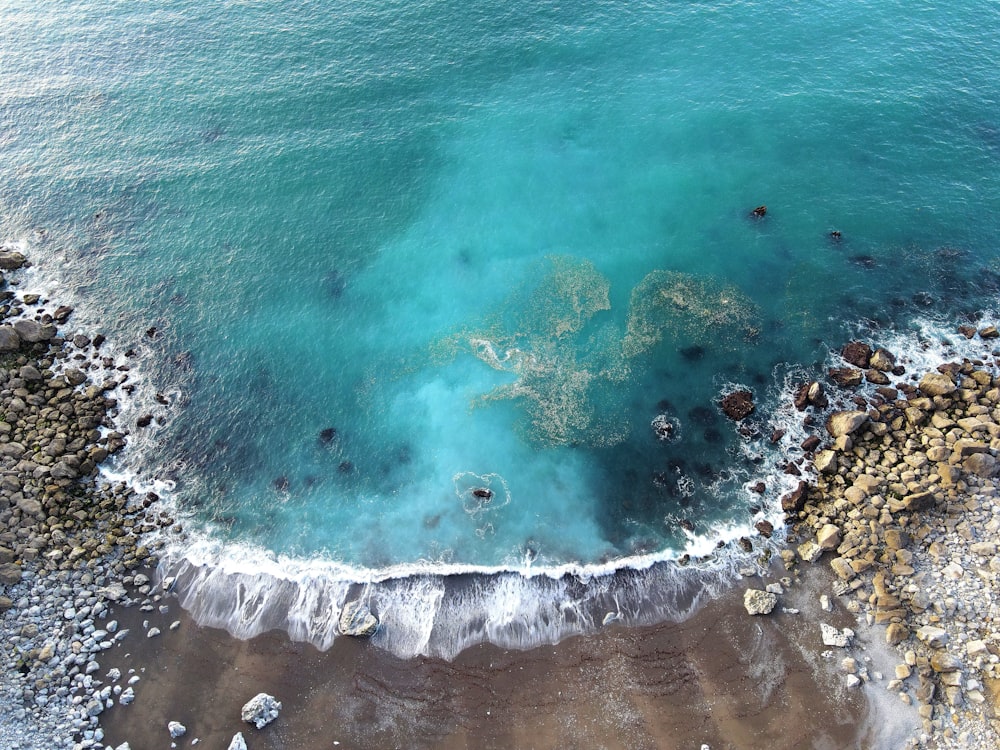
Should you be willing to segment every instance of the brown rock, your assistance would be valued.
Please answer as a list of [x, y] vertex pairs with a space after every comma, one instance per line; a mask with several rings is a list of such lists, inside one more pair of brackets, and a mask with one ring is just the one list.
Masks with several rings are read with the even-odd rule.
[[22, 577], [22, 572], [20, 566], [12, 562], [0, 564], [0, 585], [13, 585], [19, 583]]
[[979, 334], [982, 339], [994, 339], [1000, 337], [1000, 331], [998, 331], [997, 327], [993, 325], [990, 325], [979, 330]]
[[880, 386], [885, 386], [890, 384], [890, 379], [884, 372], [874, 369], [870, 369], [865, 372], [865, 379], [870, 383]]
[[784, 495], [781, 499], [782, 510], [786, 513], [794, 513], [800, 511], [804, 505], [806, 501], [808, 493], [808, 484], [804, 481], [800, 481], [796, 489]]
[[919, 390], [928, 396], [943, 396], [952, 394], [957, 388], [952, 379], [947, 375], [943, 373], [936, 373], [932, 372], [924, 375], [918, 386]]
[[997, 461], [990, 453], [974, 453], [966, 458], [963, 462], [962, 466], [964, 471], [980, 477], [987, 478], [993, 477], [997, 471]]
[[808, 452], [813, 451], [820, 445], [821, 441], [819, 437], [814, 435], [807, 438], [801, 443], [801, 447], [803, 451]]
[[891, 372], [894, 368], [896, 364], [895, 356], [890, 352], [883, 348], [878, 348], [872, 355], [869, 362], [869, 367], [875, 370], [885, 372]]
[[850, 364], [862, 369], [868, 369], [873, 352], [870, 346], [858, 341], [853, 341], [845, 345], [841, 351], [841, 356]]
[[863, 376], [861, 371], [853, 368], [846, 367], [844, 368], [829, 368], [828, 375], [833, 382], [842, 388], [851, 388], [859, 386], [862, 382]]
[[743, 389], [728, 394], [722, 398], [720, 405], [723, 412], [727, 417], [735, 421], [739, 421], [743, 419], [753, 412], [755, 407], [752, 393], [748, 390]]
[[760, 520], [755, 525], [755, 527], [762, 537], [771, 538], [773, 531], [773, 524], [766, 520]]
[[897, 645], [910, 637], [910, 632], [906, 626], [901, 623], [892, 622], [886, 627], [886, 640], [889, 645]]

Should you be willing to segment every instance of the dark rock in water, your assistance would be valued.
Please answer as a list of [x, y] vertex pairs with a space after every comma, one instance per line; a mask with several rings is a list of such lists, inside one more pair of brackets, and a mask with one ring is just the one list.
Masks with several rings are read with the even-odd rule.
[[281, 476], [272, 481], [272, 487], [276, 490], [280, 492], [286, 492], [288, 489], [290, 484], [289, 479], [285, 476]]
[[767, 205], [760, 205], [751, 210], [750, 217], [756, 219], [760, 219], [765, 217], [767, 213]]
[[831, 240], [837, 243], [839, 243], [842, 238], [842, 233], [837, 230], [831, 230], [828, 235]]
[[661, 441], [667, 441], [671, 439], [675, 436], [675, 423], [665, 414], [659, 414], [651, 421], [651, 427], [655, 436]]
[[808, 493], [808, 484], [804, 481], [800, 481], [796, 488], [790, 492], [785, 494], [781, 499], [782, 510], [786, 513], [795, 513], [801, 510], [806, 501]]
[[850, 261], [856, 265], [866, 269], [871, 269], [876, 266], [876, 262], [875, 258], [869, 255], [865, 255], [857, 255], [851, 256]]
[[958, 332], [962, 334], [967, 339], [972, 339], [975, 335], [977, 333], [977, 329], [973, 326], [967, 325], [962, 325], [958, 327]]
[[808, 393], [810, 383], [802, 383], [796, 390], [793, 399], [793, 404], [798, 411], [804, 411], [809, 404]]
[[980, 338], [985, 339], [995, 339], [1000, 337], [1000, 330], [995, 326], [990, 325], [979, 330], [979, 334]]
[[52, 315], [53, 319], [59, 323], [65, 323], [73, 312], [74, 308], [67, 306], [59, 306]]
[[16, 251], [4, 250], [0, 250], [0, 270], [10, 271], [19, 269], [27, 264], [27, 258], [21, 253]]
[[375, 634], [379, 626], [379, 621], [366, 605], [359, 600], [348, 602], [343, 606], [339, 620], [339, 629], [342, 634], [357, 637], [369, 637]]
[[694, 532], [694, 526], [693, 522], [686, 518], [680, 520], [679, 524], [681, 528], [689, 532]]
[[776, 444], [783, 438], [786, 433], [786, 430], [782, 428], [777, 428], [771, 433], [770, 440], [771, 444]]
[[854, 366], [863, 369], [867, 369], [874, 351], [869, 345], [859, 341], [853, 341], [844, 345], [841, 351], [841, 355], [845, 361]]
[[788, 462], [785, 466], [783, 472], [787, 474], [794, 476], [801, 476], [801, 472], [797, 465], [793, 462]]
[[762, 537], [769, 538], [773, 535], [773, 524], [766, 520], [756, 522], [755, 527]]
[[159, 403], [163, 405], [168, 405], [169, 401], [166, 396], [161, 393], [155, 393], [155, 400]]
[[493, 495], [494, 495], [493, 491], [487, 488], [476, 488], [472, 490], [472, 495], [477, 498], [482, 499], [492, 499]]
[[750, 415], [754, 411], [753, 394], [748, 390], [743, 389], [731, 393], [724, 396], [720, 403], [721, 408], [724, 414], [729, 418], [735, 421], [739, 421]]
[[146, 414], [139, 417], [136, 422], [137, 427], [142, 428], [148, 427], [152, 423], [153, 419], [153, 414]]
[[753, 548], [752, 543], [750, 539], [746, 537], [741, 537], [738, 541], [740, 548], [745, 552], [751, 552]]
[[870, 383], [881, 386], [889, 385], [891, 381], [887, 375], [883, 372], [875, 369], [868, 369], [865, 374], [865, 379]]
[[928, 292], [922, 291], [914, 294], [911, 298], [915, 305], [927, 308], [932, 307], [935, 303], [935, 298]]
[[342, 474], [348, 474], [353, 473], [354, 469], [353, 462], [344, 460], [338, 466], [338, 472]]
[[154, 326], [147, 329], [145, 333], [148, 338], [152, 339], [156, 337], [158, 333], [158, 330], [156, 326]]
[[98, 334], [93, 337], [92, 343], [95, 348], [100, 348], [106, 340], [106, 337], [102, 334]]
[[324, 275], [322, 282], [324, 292], [332, 299], [337, 299], [341, 297], [346, 288], [347, 283], [346, 278], [341, 272], [334, 270]]
[[801, 443], [801, 447], [803, 451], [808, 452], [813, 451], [820, 445], [821, 441], [819, 437], [814, 435], [807, 438]]
[[851, 388], [859, 386], [862, 381], [862, 372], [853, 368], [829, 368], [828, 373], [829, 377], [834, 383], [843, 388]]
[[321, 429], [319, 436], [319, 442], [323, 445], [329, 445], [337, 439], [338, 435], [336, 428], [332, 427]]
[[698, 345], [687, 346], [678, 350], [683, 358], [688, 361], [698, 361], [702, 359], [706, 353], [706, 349], [702, 346]]
[[758, 494], [763, 494], [766, 490], [766, 485], [764, 481], [759, 481], [752, 486], [751, 486], [750, 490]]

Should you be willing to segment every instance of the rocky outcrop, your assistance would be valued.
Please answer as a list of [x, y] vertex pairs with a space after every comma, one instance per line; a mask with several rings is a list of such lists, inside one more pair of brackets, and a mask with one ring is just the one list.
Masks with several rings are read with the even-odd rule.
[[740, 421], [747, 417], [754, 411], [755, 407], [753, 399], [753, 395], [749, 390], [741, 389], [728, 394], [721, 399], [720, 406], [724, 414], [730, 419], [736, 421]]

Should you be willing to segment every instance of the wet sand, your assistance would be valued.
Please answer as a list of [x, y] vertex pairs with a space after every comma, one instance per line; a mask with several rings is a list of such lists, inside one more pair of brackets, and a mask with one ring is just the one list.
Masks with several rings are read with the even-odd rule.
[[[685, 621], [640, 628], [610, 627], [601, 632], [526, 651], [512, 651], [484, 645], [468, 649], [451, 662], [428, 658], [401, 660], [362, 641], [341, 637], [327, 653], [274, 632], [243, 642], [220, 630], [198, 627], [172, 602], [168, 614], [119, 611], [123, 625], [136, 628], [106, 666], [144, 668], [133, 705], [111, 709], [102, 718], [106, 744], [129, 742], [133, 750], [170, 746], [167, 721], [181, 721], [189, 730], [176, 747], [226, 748], [235, 733], [242, 730], [250, 750], [357, 748], [695, 748], [837, 749], [903, 745], [898, 736], [887, 742], [885, 735], [896, 721], [910, 729], [909, 710], [900, 704], [897, 718], [872, 709], [864, 694], [885, 689], [877, 683], [849, 690], [838, 667], [844, 651], [824, 658], [818, 622], [854, 627], [854, 618], [842, 609], [828, 615], [819, 609], [818, 598], [829, 582], [827, 571], [815, 568], [781, 598], [780, 606], [801, 608], [801, 613], [750, 617], [741, 604], [745, 584], [762, 586], [760, 579], [748, 579]], [[258, 692], [269, 692], [284, 704], [278, 720], [260, 731], [240, 720], [241, 705]], [[163, 629], [163, 634], [147, 640], [142, 629], [143, 618]], [[871, 649], [883, 652], [875, 633]], [[176, 631], [166, 629], [177, 618], [182, 623]]]

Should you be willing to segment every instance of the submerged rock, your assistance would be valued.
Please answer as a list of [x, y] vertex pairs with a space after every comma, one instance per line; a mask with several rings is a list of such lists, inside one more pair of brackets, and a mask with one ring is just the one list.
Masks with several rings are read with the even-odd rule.
[[283, 705], [272, 696], [262, 692], [253, 697], [242, 707], [241, 714], [243, 721], [253, 724], [259, 730], [276, 719]]
[[357, 637], [370, 637], [376, 632], [379, 626], [379, 620], [361, 600], [355, 600], [345, 604], [341, 612], [339, 623], [339, 629], [342, 634]]

